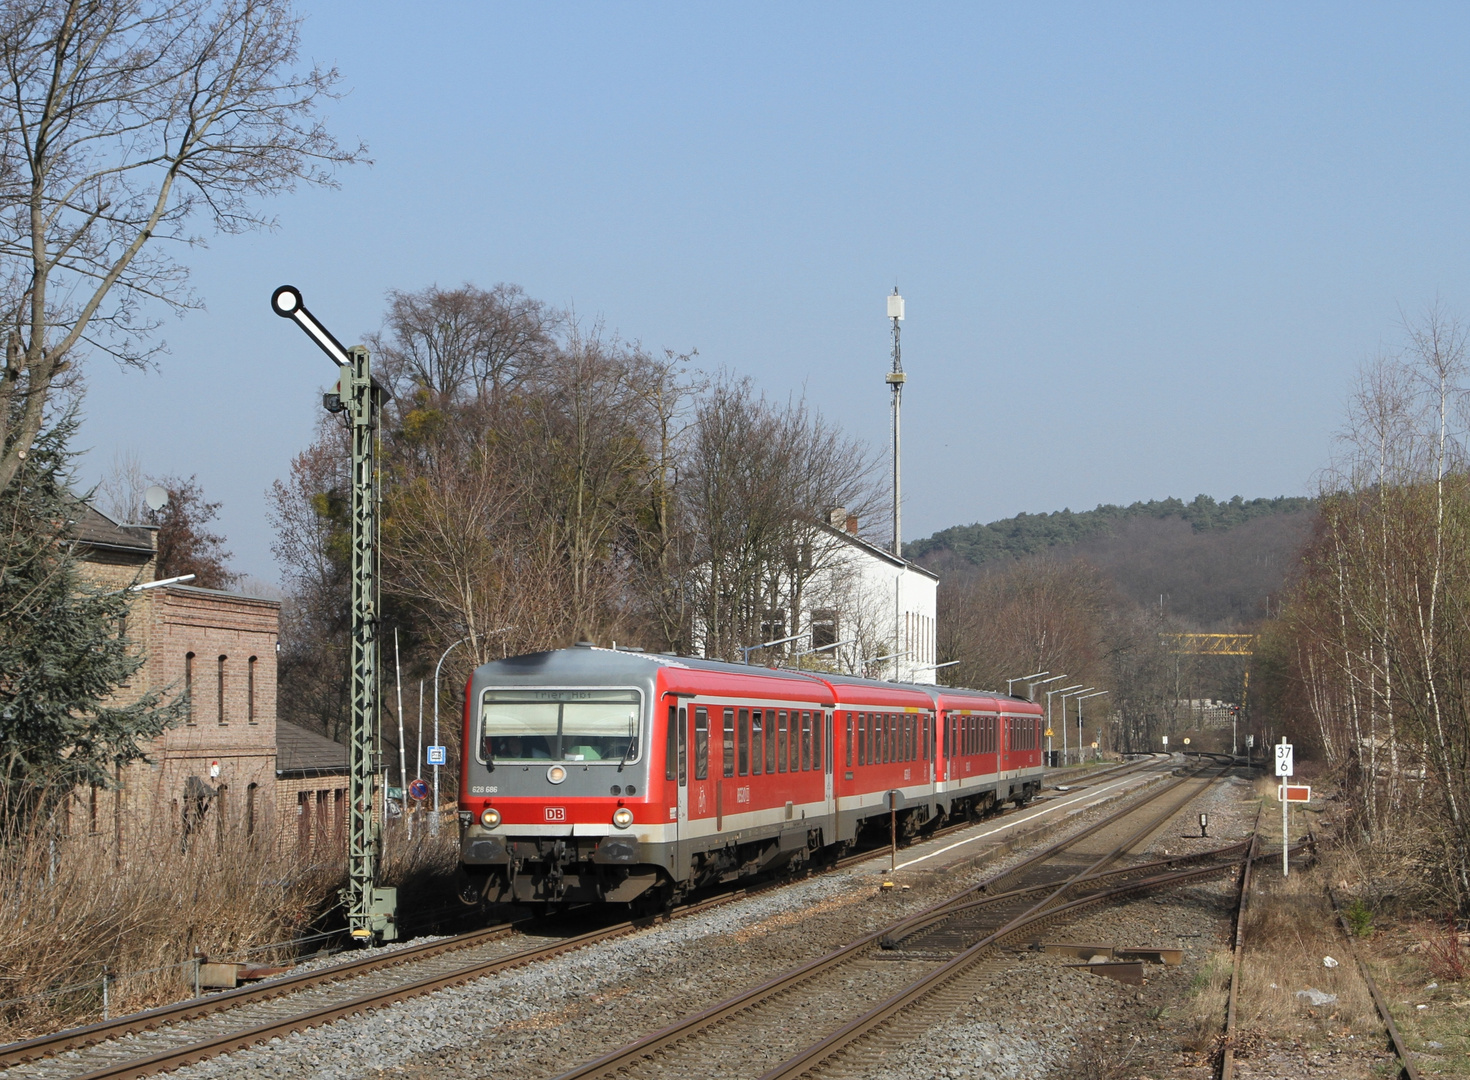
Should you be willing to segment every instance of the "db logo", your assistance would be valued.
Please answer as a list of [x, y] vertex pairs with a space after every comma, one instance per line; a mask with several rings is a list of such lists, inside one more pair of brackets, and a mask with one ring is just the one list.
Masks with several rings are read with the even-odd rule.
[[545, 820], [549, 822], [562, 822], [566, 820], [566, 812], [564, 807], [551, 807], [549, 806], [545, 808]]

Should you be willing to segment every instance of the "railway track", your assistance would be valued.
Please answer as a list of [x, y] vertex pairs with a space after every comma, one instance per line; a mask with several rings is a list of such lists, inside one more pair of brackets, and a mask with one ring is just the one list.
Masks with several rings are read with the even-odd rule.
[[[1116, 863], [1138, 850], [1229, 767], [1212, 763], [1137, 799], [1093, 825], [960, 894], [561, 1075], [558, 1080], [648, 1076], [666, 1080], [705, 1080], [716, 1061], [724, 1075], [739, 1061], [740, 1072], [767, 1080], [871, 1073], [888, 1047], [919, 1037], [936, 1014], [973, 995], [968, 983], [984, 971], [992, 947], [1017, 940], [1085, 907], [1135, 893], [1235, 870], [1247, 849], [1242, 844], [1193, 857], [1119, 868]], [[925, 1001], [922, 1013], [911, 1006]]]
[[[41, 1080], [108, 1080], [152, 1075], [400, 1001], [585, 948], [675, 918], [692, 915], [786, 883], [776, 882], [720, 894], [677, 909], [668, 915], [622, 922], [569, 936], [555, 934], [546, 921], [501, 924], [452, 937], [383, 952], [318, 969], [0, 1047], [0, 1076]], [[1071, 786], [1075, 791], [1106, 783], [1158, 762], [1146, 759]], [[886, 848], [851, 855], [834, 864], [843, 869], [887, 855]], [[928, 841], [975, 825], [965, 821], [929, 835]]]

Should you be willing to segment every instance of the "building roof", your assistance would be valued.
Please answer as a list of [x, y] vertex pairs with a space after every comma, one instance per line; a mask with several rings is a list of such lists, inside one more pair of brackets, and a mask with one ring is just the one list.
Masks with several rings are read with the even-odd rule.
[[857, 548], [871, 557], [880, 559], [896, 567], [903, 567], [935, 580], [939, 581], [939, 574], [911, 561], [902, 558], [864, 539], [858, 535], [819, 521], [817, 527], [828, 534], [839, 538]]
[[90, 548], [136, 553], [145, 559], [153, 555], [154, 550], [151, 527], [136, 525], [122, 525], [89, 505], [77, 501], [77, 518], [71, 523], [70, 534], [75, 542]]
[[337, 742], [293, 724], [278, 719], [276, 723], [276, 772], [278, 777], [346, 774], [349, 770], [348, 748]]

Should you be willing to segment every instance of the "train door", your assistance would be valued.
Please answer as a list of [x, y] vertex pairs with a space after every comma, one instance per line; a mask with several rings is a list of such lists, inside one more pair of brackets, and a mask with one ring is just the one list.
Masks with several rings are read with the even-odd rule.
[[670, 709], [670, 720], [677, 734], [676, 747], [678, 785], [677, 794], [677, 816], [681, 834], [687, 829], [689, 807], [688, 790], [688, 752], [687, 729], [687, 709], [681, 706], [677, 711], [677, 719], [673, 715], [673, 708]]
[[834, 730], [835, 712], [824, 711], [820, 714], [822, 729], [819, 737], [823, 740], [824, 752], [823, 756], [824, 796], [827, 815], [835, 814], [834, 790], [834, 773], [836, 753], [834, 738]]
[[689, 710], [688, 723], [684, 726], [688, 733], [689, 780], [686, 789], [686, 820], [705, 819], [714, 815], [714, 785], [711, 781], [710, 760], [710, 711], [701, 705]]

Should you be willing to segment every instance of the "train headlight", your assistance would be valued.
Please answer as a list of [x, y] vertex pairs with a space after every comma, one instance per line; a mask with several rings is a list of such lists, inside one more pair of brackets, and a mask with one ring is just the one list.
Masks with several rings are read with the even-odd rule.
[[561, 765], [551, 765], [547, 771], [547, 779], [553, 784], [559, 784], [564, 781], [567, 775], [566, 769]]
[[622, 829], [626, 829], [633, 823], [634, 815], [632, 811], [626, 807], [620, 807], [614, 813], [612, 817], [613, 824], [618, 828]]
[[502, 819], [500, 812], [492, 807], [486, 807], [482, 812], [480, 816], [480, 821], [483, 826], [487, 828], [495, 828], [500, 824]]

